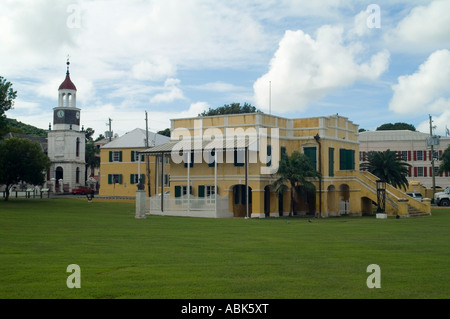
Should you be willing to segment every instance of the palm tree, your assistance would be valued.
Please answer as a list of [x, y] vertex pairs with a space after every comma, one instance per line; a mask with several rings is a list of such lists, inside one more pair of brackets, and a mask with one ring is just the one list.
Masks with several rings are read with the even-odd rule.
[[276, 174], [278, 178], [273, 182], [273, 186], [275, 189], [277, 194], [281, 194], [288, 189], [288, 185], [290, 186], [291, 192], [290, 211], [289, 216], [293, 214], [294, 203], [296, 196], [296, 187], [302, 185], [307, 190], [314, 190], [315, 188], [314, 184], [309, 180], [313, 179], [320, 178], [321, 174], [314, 169], [309, 158], [305, 155], [295, 150], [290, 156], [283, 154], [280, 163], [279, 168]]
[[442, 162], [439, 167], [438, 173], [440, 174], [446, 172], [450, 172], [450, 145], [444, 152], [441, 156], [440, 159]]
[[392, 185], [397, 188], [402, 188], [406, 189], [409, 183], [407, 179], [408, 171], [408, 167], [411, 167], [411, 165], [402, 160], [400, 156], [398, 156], [397, 152], [389, 150], [381, 152], [372, 151], [368, 153], [368, 162], [361, 164], [361, 168], [365, 169], [376, 176], [380, 179]]

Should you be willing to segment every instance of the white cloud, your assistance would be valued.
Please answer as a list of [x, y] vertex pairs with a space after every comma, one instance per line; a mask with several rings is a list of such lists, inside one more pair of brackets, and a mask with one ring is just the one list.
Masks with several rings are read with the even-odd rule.
[[139, 80], [146, 80], [157, 81], [165, 79], [168, 77], [173, 77], [176, 73], [176, 68], [167, 58], [159, 56], [154, 58], [150, 61], [142, 61], [132, 67], [132, 71], [133, 77]]
[[450, 1], [446, 0], [436, 0], [431, 2], [426, 6], [420, 6], [414, 7], [406, 17], [400, 21], [394, 29], [386, 33], [385, 40], [392, 48], [409, 52], [413, 49], [416, 50], [433, 50], [446, 48], [450, 42], [450, 21], [448, 12], [450, 12]]
[[227, 92], [244, 91], [248, 89], [246, 87], [238, 86], [234, 85], [234, 84], [218, 81], [216, 82], [211, 82], [200, 85], [193, 85], [189, 87], [199, 90], [201, 90], [215, 92], [222, 92], [220, 93]]
[[346, 46], [343, 42], [343, 28], [325, 25], [318, 29], [315, 39], [301, 30], [295, 31], [287, 31], [279, 44], [279, 48], [270, 63], [270, 71], [258, 79], [254, 85], [255, 99], [258, 107], [267, 110], [269, 101], [269, 82], [271, 82], [271, 88], [272, 104], [281, 112], [300, 110], [305, 110], [310, 103], [318, 100], [337, 89], [350, 85], [358, 80], [375, 80], [387, 69], [389, 61], [389, 55], [388, 51], [382, 51], [372, 56], [370, 62], [359, 64], [355, 62], [357, 55], [361, 50], [361, 43], [351, 43]]
[[153, 103], [167, 103], [172, 102], [176, 100], [182, 99], [186, 99], [182, 91], [179, 87], [180, 81], [179, 79], [177, 79], [171, 78], [166, 80], [164, 86], [163, 91], [165, 92], [157, 94], [151, 98], [150, 102]]
[[403, 75], [398, 78], [398, 83], [392, 86], [394, 93], [389, 105], [389, 108], [397, 113], [404, 114], [409, 114], [423, 112], [441, 112], [446, 109], [450, 108], [450, 89], [449, 85], [450, 81], [450, 50], [438, 50], [431, 54], [428, 58], [413, 75]]

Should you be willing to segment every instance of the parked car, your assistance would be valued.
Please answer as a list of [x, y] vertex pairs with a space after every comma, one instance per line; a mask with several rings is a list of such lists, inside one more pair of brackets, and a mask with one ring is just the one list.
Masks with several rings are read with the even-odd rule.
[[434, 198], [435, 203], [439, 206], [450, 206], [450, 186], [443, 191], [444, 192], [439, 192], [435, 193]]
[[84, 195], [89, 194], [93, 194], [94, 192], [94, 190], [81, 186], [82, 187], [72, 189], [72, 194], [74, 195], [79, 194]]
[[409, 192], [407, 193], [405, 193], [409, 196], [419, 201], [423, 201], [422, 200], [423, 197], [421, 193]]

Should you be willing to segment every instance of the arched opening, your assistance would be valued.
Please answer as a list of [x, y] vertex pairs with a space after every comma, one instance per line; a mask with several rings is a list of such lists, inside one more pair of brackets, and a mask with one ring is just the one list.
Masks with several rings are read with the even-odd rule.
[[336, 196], [336, 189], [334, 185], [330, 185], [327, 189], [327, 207], [328, 213], [337, 213]]
[[63, 175], [63, 168], [61, 167], [57, 167], [55, 172], [56, 172], [55, 176], [57, 183], [61, 178], [62, 180], [64, 176]]
[[64, 107], [65, 99], [65, 95], [66, 95], [65, 93], [61, 93], [60, 95], [59, 102], [59, 107]]
[[[246, 186], [244, 185], [238, 184], [240, 185], [234, 185], [233, 188], [233, 213], [234, 217], [247, 217], [247, 195]], [[249, 200], [248, 201], [248, 217], [251, 217], [252, 209], [252, 191], [251, 187], [248, 187]]]
[[368, 216], [372, 215], [373, 205], [373, 203], [371, 199], [366, 197], [362, 197], [361, 200], [361, 211], [363, 216]]
[[75, 175], [76, 179], [76, 183], [79, 184], [80, 182], [80, 167], [79, 169], [77, 166]]
[[284, 211], [283, 202], [283, 193], [279, 193], [278, 196], [278, 208], [279, 216], [282, 217], [283, 215], [283, 209]]
[[72, 106], [72, 94], [69, 93], [67, 97], [67, 106], [70, 107]]
[[270, 186], [265, 186], [264, 191], [264, 213], [265, 217], [270, 217]]
[[60, 183], [60, 180], [63, 180], [64, 175], [63, 172], [63, 168], [61, 167], [57, 167], [55, 171], [55, 180], [56, 178], [55, 185], [55, 192], [61, 192], [62, 190], [62, 183]]
[[294, 215], [314, 215], [316, 210], [316, 193], [315, 189], [313, 190], [306, 190], [303, 186], [298, 186], [295, 188], [294, 199]]
[[76, 141], [76, 157], [77, 157], [81, 156], [79, 155], [80, 151], [80, 138], [77, 138]]
[[346, 184], [341, 184], [339, 187], [339, 214], [341, 215], [345, 215], [350, 213], [350, 189], [348, 185]]

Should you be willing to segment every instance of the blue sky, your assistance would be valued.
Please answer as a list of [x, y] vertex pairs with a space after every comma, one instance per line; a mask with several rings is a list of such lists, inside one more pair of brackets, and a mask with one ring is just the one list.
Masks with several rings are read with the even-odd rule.
[[337, 113], [347, 117], [362, 128], [372, 130], [386, 122], [408, 122], [425, 132], [429, 132], [428, 115], [432, 114], [437, 134], [444, 135], [446, 125], [450, 128], [450, 0], [352, 1], [327, 0], [309, 1], [298, 0], [156, 1], [133, 0], [129, 1], [110, 0], [94, 1], [9, 0], [0, 2], [0, 75], [12, 82], [18, 94], [14, 109], [7, 112], [8, 117], [46, 129], [52, 121], [52, 110], [57, 104], [57, 90], [65, 76], [67, 55], [70, 55], [72, 80], [77, 87], [77, 106], [82, 109], [82, 125], [96, 129], [95, 136], [105, 131], [111, 117], [113, 131], [121, 135], [137, 127], [145, 128], [145, 111], [149, 112], [149, 129], [155, 131], [170, 127], [170, 119], [197, 115], [206, 109], [236, 102], [252, 104], [264, 112], [273, 114], [289, 118], [333, 115]]

